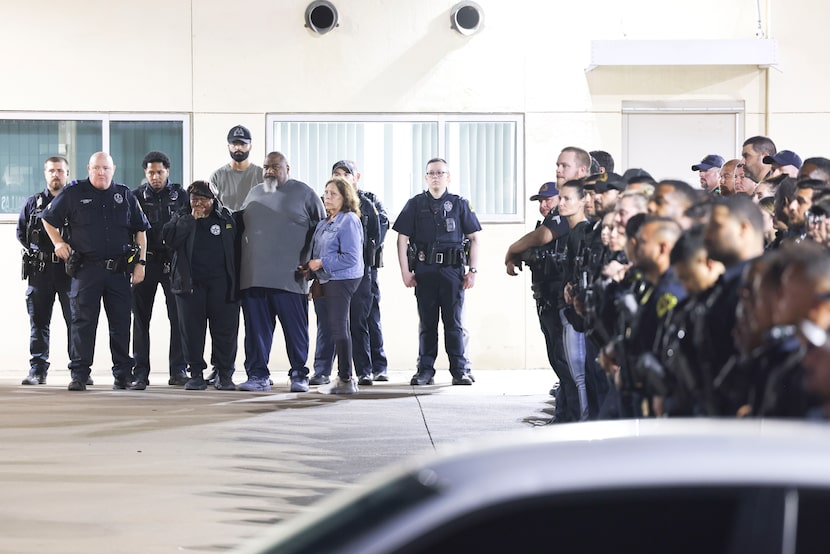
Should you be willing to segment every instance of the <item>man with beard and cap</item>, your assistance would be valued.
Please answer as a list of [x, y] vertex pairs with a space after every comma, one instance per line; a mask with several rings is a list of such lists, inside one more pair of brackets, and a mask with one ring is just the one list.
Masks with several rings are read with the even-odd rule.
[[269, 361], [277, 318], [282, 326], [290, 367], [289, 374], [291, 392], [307, 392], [309, 384], [307, 362], [309, 347], [308, 316], [308, 299], [309, 285], [304, 275], [296, 269], [309, 261], [311, 239], [318, 222], [325, 217], [325, 209], [318, 194], [306, 184], [289, 177], [290, 167], [284, 155], [278, 152], [270, 152], [264, 162], [264, 182], [251, 190], [236, 217], [241, 232], [241, 253], [239, 285], [245, 329], [245, 368], [249, 379], [238, 386], [240, 391], [271, 391]]
[[712, 195], [720, 185], [720, 171], [724, 164], [724, 160], [721, 156], [714, 154], [709, 154], [700, 162], [691, 166], [691, 170], [699, 173], [700, 182], [701, 188]]
[[797, 178], [799, 171], [803, 164], [801, 159], [795, 152], [788, 150], [783, 150], [771, 156], [765, 156], [762, 161], [772, 167], [769, 173], [770, 178], [782, 175], [786, 175], [793, 178]]
[[763, 136], [754, 136], [745, 140], [742, 146], [741, 158], [744, 165], [744, 170], [746, 177], [756, 183], [760, 182], [767, 178], [771, 168], [772, 167], [763, 160], [769, 156], [773, 156], [777, 153], [777, 149], [774, 143], [770, 138]]
[[214, 171], [209, 180], [211, 187], [219, 200], [224, 206], [233, 211], [240, 209], [242, 204], [250, 190], [256, 185], [263, 182], [263, 168], [251, 162], [249, 158], [251, 147], [251, 134], [248, 128], [241, 125], [237, 125], [229, 130], [227, 139], [231, 162]]

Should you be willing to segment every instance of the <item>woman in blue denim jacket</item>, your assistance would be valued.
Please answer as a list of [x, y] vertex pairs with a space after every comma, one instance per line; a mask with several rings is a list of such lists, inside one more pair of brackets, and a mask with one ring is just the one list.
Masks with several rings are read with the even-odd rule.
[[312, 252], [307, 267], [321, 285], [328, 307], [328, 330], [332, 336], [337, 359], [338, 378], [330, 388], [320, 390], [336, 394], [349, 394], [357, 392], [357, 386], [352, 377], [352, 348], [349, 318], [351, 299], [364, 275], [363, 246], [363, 230], [360, 220], [359, 199], [353, 186], [342, 177], [334, 177], [325, 184], [324, 203], [328, 217], [317, 225], [312, 241]]

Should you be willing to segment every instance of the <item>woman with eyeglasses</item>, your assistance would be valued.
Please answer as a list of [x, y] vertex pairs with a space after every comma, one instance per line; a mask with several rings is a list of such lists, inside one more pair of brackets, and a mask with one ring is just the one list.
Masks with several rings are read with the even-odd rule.
[[351, 300], [364, 276], [363, 246], [363, 230], [360, 220], [359, 200], [355, 189], [344, 177], [334, 176], [325, 184], [324, 203], [328, 217], [318, 223], [313, 236], [311, 246], [311, 258], [308, 263], [297, 268], [308, 276], [313, 276], [321, 286], [328, 310], [328, 332], [332, 335], [337, 361], [338, 378], [333, 384], [321, 386], [319, 392], [335, 394], [352, 394], [358, 392], [358, 387], [353, 377], [350, 319]]
[[217, 370], [215, 386], [218, 390], [236, 390], [232, 378], [237, 350], [239, 315], [238, 287], [236, 265], [236, 225], [230, 211], [216, 200], [207, 182], [195, 181], [188, 188], [190, 210], [175, 214], [163, 229], [163, 241], [173, 251], [171, 275], [171, 290], [175, 293], [184, 353], [190, 376], [184, 388], [188, 390], [205, 390], [207, 386], [203, 373], [207, 366], [204, 357], [206, 331], [209, 326], [213, 351], [212, 358]]

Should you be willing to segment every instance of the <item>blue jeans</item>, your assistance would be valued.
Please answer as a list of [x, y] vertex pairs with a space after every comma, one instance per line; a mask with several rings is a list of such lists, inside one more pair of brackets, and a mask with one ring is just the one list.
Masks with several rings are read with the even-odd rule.
[[565, 308], [560, 309], [560, 318], [563, 328], [563, 342], [569, 370], [577, 389], [579, 404], [579, 420], [584, 421], [588, 419], [589, 415], [589, 407], [585, 375], [586, 353], [585, 337], [583, 333], [577, 332], [567, 320], [565, 313]]

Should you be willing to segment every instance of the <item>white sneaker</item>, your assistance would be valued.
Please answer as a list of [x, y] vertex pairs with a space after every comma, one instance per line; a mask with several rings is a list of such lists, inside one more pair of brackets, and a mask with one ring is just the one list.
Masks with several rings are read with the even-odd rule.
[[335, 381], [327, 385], [320, 386], [317, 391], [324, 394], [354, 394], [360, 391], [354, 378], [345, 381], [338, 377]]

